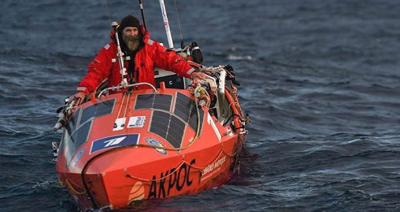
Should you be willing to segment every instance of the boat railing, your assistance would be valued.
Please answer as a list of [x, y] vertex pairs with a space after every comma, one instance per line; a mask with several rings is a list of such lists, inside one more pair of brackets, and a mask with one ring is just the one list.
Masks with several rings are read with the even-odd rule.
[[110, 91], [115, 91], [121, 89], [133, 87], [145, 85], [145, 86], [149, 86], [154, 92], [154, 93], [158, 93], [157, 89], [151, 84], [146, 82], [139, 82], [141, 83], [136, 83], [125, 85], [120, 85], [116, 86], [108, 87], [104, 89], [98, 94], [97, 98], [100, 98], [105, 92]]

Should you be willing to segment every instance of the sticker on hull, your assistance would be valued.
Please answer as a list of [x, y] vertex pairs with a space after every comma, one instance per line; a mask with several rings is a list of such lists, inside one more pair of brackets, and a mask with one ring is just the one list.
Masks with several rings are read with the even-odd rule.
[[117, 118], [114, 123], [113, 130], [113, 131], [117, 131], [121, 130], [125, 128], [126, 117], [122, 118]]
[[206, 179], [210, 176], [215, 172], [219, 170], [222, 166], [226, 160], [226, 156], [223, 156], [223, 157], [206, 166], [201, 172], [201, 181], [205, 180]]
[[104, 138], [94, 141], [92, 145], [91, 152], [91, 153], [95, 152], [99, 150], [110, 148], [121, 147], [121, 146], [136, 145], [138, 142], [139, 138], [139, 134], [131, 134], [127, 135], [122, 135]]
[[129, 120], [128, 124], [128, 128], [142, 128], [144, 126], [145, 120], [146, 117], [144, 116], [133, 116], [135, 117], [130, 117]]
[[143, 183], [139, 181], [137, 181], [132, 187], [129, 194], [129, 198], [128, 203], [129, 205], [136, 201], [139, 201], [143, 199], [145, 195], [145, 192]]
[[152, 138], [147, 138], [145, 139], [148, 144], [154, 147], [156, 151], [164, 155], [168, 154], [167, 153], [167, 152], [164, 146], [158, 141]]

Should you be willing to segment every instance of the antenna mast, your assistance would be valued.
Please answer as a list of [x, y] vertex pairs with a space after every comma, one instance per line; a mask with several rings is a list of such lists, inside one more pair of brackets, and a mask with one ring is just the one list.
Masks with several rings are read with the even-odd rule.
[[124, 64], [124, 60], [123, 58], [124, 54], [121, 49], [119, 38], [120, 35], [119, 35], [118, 31], [119, 25], [117, 22], [113, 22], [112, 25], [113, 29], [114, 27], [115, 33], [117, 44], [117, 56], [120, 68], [121, 80], [120, 86], [124, 86], [128, 85], [126, 68], [125, 68]]
[[173, 41], [170, 28], [165, 6], [164, 0], [159, 0], [160, 5], [163, 18], [165, 30], [167, 35], [168, 42], [169, 48], [174, 48]]
[[142, 19], [143, 25], [146, 31], [147, 31], [147, 28], [144, 15], [144, 9], [142, 0], [139, 0], [139, 4], [141, 12]]

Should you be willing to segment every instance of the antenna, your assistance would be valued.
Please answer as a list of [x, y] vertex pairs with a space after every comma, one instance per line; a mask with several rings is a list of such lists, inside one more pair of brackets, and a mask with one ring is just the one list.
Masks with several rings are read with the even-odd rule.
[[144, 9], [142, 0], [139, 0], [139, 4], [141, 12], [142, 19], [143, 25], [145, 29], [146, 32], [147, 30], [144, 14]]
[[115, 32], [116, 39], [117, 45], [117, 55], [120, 68], [121, 80], [121, 86], [125, 86], [128, 85], [127, 78], [126, 68], [124, 66], [124, 60], [123, 58], [124, 54], [121, 49], [119, 38], [118, 27], [119, 29], [119, 24], [116, 22], [112, 22], [112, 27], [114, 28]]
[[169, 25], [169, 23], [166, 11], [164, 0], [159, 0], [160, 5], [163, 18], [165, 30], [166, 31], [169, 47], [170, 49], [174, 48], [173, 41]]

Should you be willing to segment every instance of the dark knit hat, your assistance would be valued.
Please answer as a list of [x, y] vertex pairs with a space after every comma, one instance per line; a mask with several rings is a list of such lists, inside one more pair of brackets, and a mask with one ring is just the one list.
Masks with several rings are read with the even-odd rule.
[[119, 28], [120, 31], [122, 32], [125, 27], [137, 27], [139, 30], [140, 24], [139, 20], [135, 17], [131, 15], [127, 15], [129, 16], [124, 17], [121, 21]]

